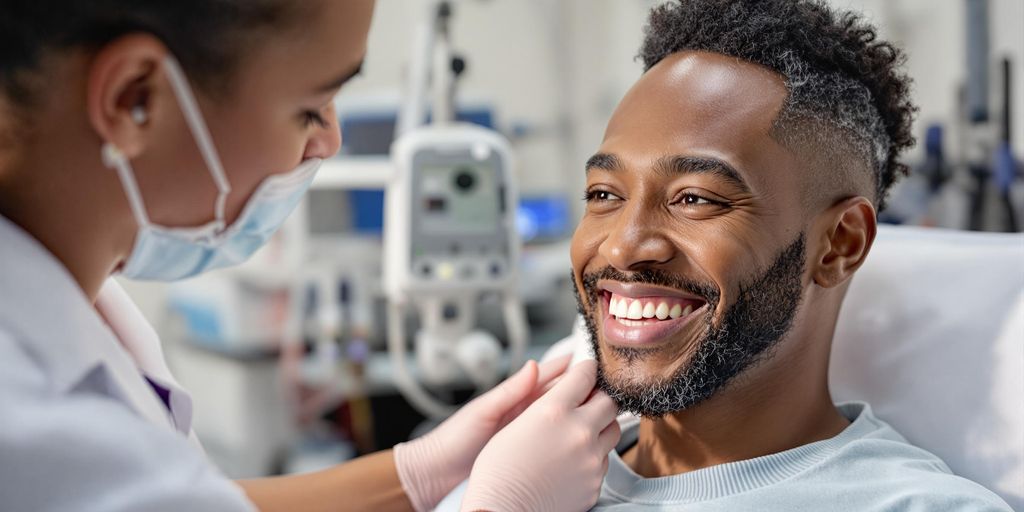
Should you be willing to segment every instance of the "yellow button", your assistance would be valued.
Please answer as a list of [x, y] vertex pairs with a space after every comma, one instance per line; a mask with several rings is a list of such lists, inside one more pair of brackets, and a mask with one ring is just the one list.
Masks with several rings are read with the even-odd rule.
[[437, 267], [437, 274], [440, 279], [445, 280], [449, 280], [454, 276], [455, 270], [454, 266], [450, 263], [446, 262], [440, 262]]

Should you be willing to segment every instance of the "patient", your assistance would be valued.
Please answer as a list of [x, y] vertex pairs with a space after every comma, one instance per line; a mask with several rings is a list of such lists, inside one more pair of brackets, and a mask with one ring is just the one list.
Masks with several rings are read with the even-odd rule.
[[579, 305], [600, 370], [599, 383], [625, 410], [643, 418], [625, 426], [619, 449], [612, 454], [597, 510], [857, 510], [1010, 510], [994, 493], [953, 474], [939, 458], [910, 444], [862, 403], [832, 404], [827, 382], [829, 353], [837, 317], [851, 278], [868, 256], [876, 233], [876, 216], [892, 183], [907, 171], [898, 156], [915, 142], [910, 132], [914, 110], [900, 50], [875, 38], [874, 29], [852, 14], [836, 12], [817, 2], [786, 0], [745, 1], [685, 0], [654, 9], [640, 53], [646, 71], [614, 111], [599, 151], [587, 162], [586, 212], [574, 236], [571, 253]]
[[572, 257], [580, 306], [600, 369], [600, 385], [626, 410], [642, 416], [638, 426], [624, 430], [621, 457], [613, 454], [598, 508], [670, 508], [685, 505], [691, 510], [1009, 510], [999, 498], [975, 483], [953, 476], [939, 458], [912, 446], [872, 414], [868, 404], [832, 404], [827, 383], [828, 358], [837, 317], [850, 280], [869, 253], [887, 190], [906, 170], [897, 157], [912, 144], [909, 80], [899, 69], [903, 55], [888, 43], [877, 41], [873, 28], [849, 14], [835, 12], [815, 2], [690, 0], [654, 9], [640, 55], [647, 71], [619, 105], [608, 126], [602, 146], [587, 165], [587, 211], [573, 239]]

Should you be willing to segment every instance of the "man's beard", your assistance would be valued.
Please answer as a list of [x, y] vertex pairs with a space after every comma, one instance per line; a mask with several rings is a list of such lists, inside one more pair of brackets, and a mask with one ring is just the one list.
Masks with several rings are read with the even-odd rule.
[[[801, 301], [806, 239], [802, 233], [793, 243], [786, 247], [766, 270], [741, 283], [737, 300], [725, 313], [718, 326], [713, 321], [721, 293], [716, 284], [699, 282], [655, 269], [650, 269], [626, 274], [610, 267], [583, 275], [582, 280], [590, 310], [586, 310], [573, 280], [578, 308], [585, 321], [591, 347], [598, 361], [598, 386], [612, 397], [622, 410], [646, 417], [658, 417], [692, 407], [709, 398], [740, 373], [771, 357], [773, 349], [789, 330]], [[692, 293], [706, 301], [709, 308], [700, 320], [707, 326], [689, 363], [683, 364], [669, 379], [650, 379], [645, 382], [612, 382], [601, 360], [597, 329], [601, 291], [597, 286], [599, 279], [660, 285]], [[654, 349], [609, 347], [627, 365], [667, 348]]]

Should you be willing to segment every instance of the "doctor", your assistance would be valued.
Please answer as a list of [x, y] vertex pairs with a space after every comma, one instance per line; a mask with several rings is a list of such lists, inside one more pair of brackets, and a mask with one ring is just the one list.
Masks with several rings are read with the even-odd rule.
[[0, 6], [0, 509], [102, 511], [383, 510], [430, 509], [457, 483], [469, 476], [466, 510], [573, 510], [588, 508], [596, 498], [610, 450], [618, 438], [615, 404], [602, 392], [593, 392], [595, 366], [584, 363], [566, 371], [566, 359], [540, 366], [532, 363], [422, 438], [320, 473], [231, 483], [207, 462], [191, 430], [191, 401], [167, 370], [155, 334], [110, 276], [172, 281], [242, 262], [268, 239], [305, 192], [321, 159], [335, 154], [341, 142], [331, 98], [361, 67], [373, 6], [372, 0], [93, 0], [5, 0]]

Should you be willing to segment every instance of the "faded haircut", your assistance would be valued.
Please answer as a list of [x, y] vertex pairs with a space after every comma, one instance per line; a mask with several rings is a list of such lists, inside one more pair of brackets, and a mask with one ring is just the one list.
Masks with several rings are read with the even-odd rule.
[[907, 166], [899, 161], [900, 154], [916, 142], [910, 131], [917, 108], [910, 102], [910, 79], [902, 70], [906, 55], [890, 43], [877, 40], [876, 29], [855, 13], [835, 10], [818, 0], [677, 0], [652, 9], [638, 58], [643, 61], [645, 72], [671, 54], [682, 51], [705, 51], [735, 57], [773, 70], [783, 77], [788, 94], [771, 133], [785, 147], [808, 157], [809, 163], [828, 186], [808, 192], [819, 196], [808, 201], [833, 200], [842, 195], [864, 191], [881, 211], [892, 184], [907, 173]]

